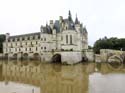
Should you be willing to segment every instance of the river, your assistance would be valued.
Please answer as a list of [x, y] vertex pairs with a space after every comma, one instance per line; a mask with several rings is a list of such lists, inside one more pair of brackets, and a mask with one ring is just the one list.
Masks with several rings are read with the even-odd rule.
[[121, 67], [117, 68], [109, 64], [105, 63], [81, 63], [74, 65], [69, 66], [69, 65], [54, 64], [46, 63], [42, 63], [35, 61], [30, 62], [26, 62], [8, 61], [10, 62], [5, 61], [1, 61], [0, 64], [0, 93], [125, 93], [125, 87], [124, 89], [125, 83], [125, 67], [123, 64]]

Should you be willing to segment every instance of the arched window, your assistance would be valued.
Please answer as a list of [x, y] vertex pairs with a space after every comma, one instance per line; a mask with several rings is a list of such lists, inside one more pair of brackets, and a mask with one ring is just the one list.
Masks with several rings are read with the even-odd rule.
[[70, 35], [70, 44], [72, 44], [72, 35]]
[[68, 44], [68, 35], [66, 35], [66, 44]]

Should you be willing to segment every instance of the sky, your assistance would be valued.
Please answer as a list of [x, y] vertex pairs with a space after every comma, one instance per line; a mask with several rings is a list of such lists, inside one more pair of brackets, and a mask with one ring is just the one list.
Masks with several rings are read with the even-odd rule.
[[84, 26], [86, 26], [88, 33], [88, 39], [89, 45], [93, 45], [95, 41], [99, 39], [100, 38], [104, 38], [102, 37], [107, 36], [108, 38], [112, 37], [125, 38], [125, 0], [0, 0], [0, 34], [10, 33], [10, 35], [16, 35], [30, 33], [35, 32], [39, 32], [40, 30], [40, 26], [43, 25], [49, 24], [49, 20], [58, 20], [59, 18], [59, 16], [63, 16], [63, 18], [67, 18], [68, 16], [68, 11], [70, 10], [72, 15], [72, 19], [73, 17], [74, 21], [77, 13], [78, 18]]

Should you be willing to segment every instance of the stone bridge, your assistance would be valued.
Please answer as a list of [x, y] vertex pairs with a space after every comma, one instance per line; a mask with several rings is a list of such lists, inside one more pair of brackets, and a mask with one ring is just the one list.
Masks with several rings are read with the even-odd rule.
[[82, 61], [82, 55], [83, 57], [82, 52], [66, 51], [58, 51], [56, 52], [49, 52], [43, 53], [43, 55], [41, 57], [42, 60], [48, 62], [46, 61], [53, 62], [60, 62], [64, 64], [74, 64]]
[[6, 58], [11, 59], [17, 59], [15, 60], [22, 59], [27, 60], [31, 59], [36, 60], [40, 60], [42, 62], [59, 62], [65, 64], [74, 64], [82, 61], [83, 54], [81, 53], [83, 52], [77, 51], [43, 51], [45, 52], [37, 53], [21, 53], [9, 54], [5, 54], [5, 58], [8, 59]]
[[113, 50], [105, 49], [104, 49], [100, 50], [101, 63], [102, 62], [110, 62], [108, 63], [115, 62], [124, 63], [125, 61], [125, 51]]

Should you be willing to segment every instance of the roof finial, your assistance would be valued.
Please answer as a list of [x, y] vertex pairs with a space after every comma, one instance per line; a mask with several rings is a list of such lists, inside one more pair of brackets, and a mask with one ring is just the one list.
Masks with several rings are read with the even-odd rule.
[[69, 9], [69, 16], [71, 16], [71, 11]]
[[48, 26], [48, 22], [46, 20], [46, 26]]
[[72, 16], [70, 10], [69, 11], [68, 20], [71, 21], [72, 21]]
[[76, 15], [75, 24], [79, 24], [79, 22], [77, 16], [77, 12]]

